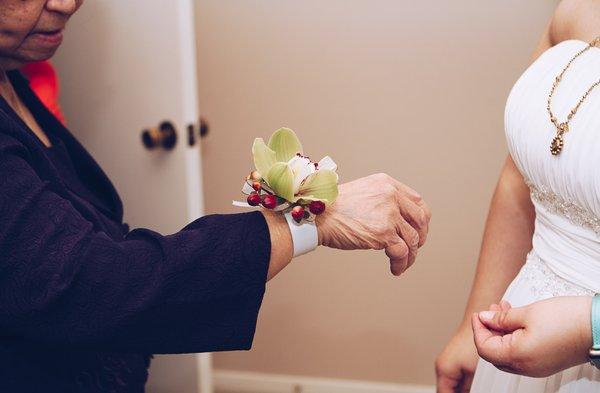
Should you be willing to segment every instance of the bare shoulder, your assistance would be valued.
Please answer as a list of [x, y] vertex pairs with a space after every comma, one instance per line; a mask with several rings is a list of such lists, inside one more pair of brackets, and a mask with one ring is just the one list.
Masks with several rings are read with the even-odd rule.
[[555, 44], [566, 40], [575, 39], [586, 41], [590, 41], [600, 35], [600, 0], [561, 0], [553, 15], [549, 30], [550, 39]]

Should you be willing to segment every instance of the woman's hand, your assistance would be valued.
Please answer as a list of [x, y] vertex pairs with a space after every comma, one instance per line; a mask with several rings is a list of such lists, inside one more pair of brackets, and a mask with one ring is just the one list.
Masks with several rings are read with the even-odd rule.
[[319, 234], [319, 243], [329, 247], [346, 250], [359, 249], [384, 249], [390, 260], [392, 273], [399, 276], [414, 262], [418, 249], [426, 240], [431, 213], [419, 194], [410, 188], [385, 174], [376, 174], [340, 185], [338, 198], [334, 204], [326, 209], [325, 213], [317, 217], [317, 226]]
[[451, 339], [442, 352], [436, 359], [435, 366], [437, 378], [437, 393], [464, 393], [469, 392], [475, 370], [479, 357], [473, 341], [473, 337], [472, 330], [469, 323], [463, 323], [452, 339]]
[[584, 363], [588, 360], [588, 351], [592, 344], [590, 315], [592, 298], [587, 296], [577, 296], [573, 297], [558, 297], [534, 303], [525, 307], [513, 308], [506, 302], [502, 302], [500, 310], [494, 309], [473, 314], [472, 320], [475, 342], [480, 356], [504, 371], [534, 377], [546, 377], [571, 367]]

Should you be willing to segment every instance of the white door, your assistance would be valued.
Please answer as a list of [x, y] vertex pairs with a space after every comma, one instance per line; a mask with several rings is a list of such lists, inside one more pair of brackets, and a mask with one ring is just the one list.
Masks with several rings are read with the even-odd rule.
[[[62, 83], [61, 100], [69, 128], [91, 152], [113, 181], [123, 200], [125, 211], [125, 220], [132, 227], [148, 227], [163, 233], [172, 233], [202, 214], [202, 192], [199, 142], [192, 146], [188, 143], [187, 128], [190, 124], [198, 125], [198, 117], [194, 16], [192, 0], [103, 0], [85, 2], [80, 11], [71, 20], [67, 29], [64, 43], [54, 60]], [[150, 373], [149, 392], [211, 393], [210, 355], [155, 356]], [[169, 151], [161, 147], [149, 150], [142, 144], [140, 136], [143, 129], [157, 126], [164, 121], [171, 121], [179, 137], [174, 148]]]

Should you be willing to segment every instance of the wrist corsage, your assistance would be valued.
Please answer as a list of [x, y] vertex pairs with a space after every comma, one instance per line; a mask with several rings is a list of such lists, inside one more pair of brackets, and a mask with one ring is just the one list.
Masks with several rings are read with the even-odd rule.
[[290, 213], [294, 221], [298, 223], [314, 220], [315, 216], [323, 213], [328, 205], [334, 202], [338, 194], [338, 184], [337, 165], [328, 155], [318, 162], [314, 162], [304, 155], [302, 146], [297, 136], [290, 128], [280, 128], [270, 138], [267, 145], [262, 138], [256, 138], [252, 147], [255, 169], [247, 177], [242, 189], [247, 198], [247, 202], [233, 202], [237, 206], [261, 206], [267, 209], [284, 213]]

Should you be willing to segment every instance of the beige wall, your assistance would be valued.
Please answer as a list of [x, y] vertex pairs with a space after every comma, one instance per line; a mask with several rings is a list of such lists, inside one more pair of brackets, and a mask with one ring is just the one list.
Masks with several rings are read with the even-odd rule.
[[215, 355], [216, 368], [397, 382], [434, 383], [432, 362], [460, 319], [472, 277], [488, 202], [506, 150], [502, 126], [504, 102], [510, 88], [524, 68], [555, 3], [547, 0], [443, 1], [372, 0], [368, 1], [320, 0], [285, 1], [275, 0], [202, 0], [198, 2], [199, 59], [201, 111], [211, 124], [211, 135], [203, 142], [206, 212], [233, 212], [230, 199], [239, 197], [240, 180], [251, 168], [250, 144], [254, 136], [266, 136], [282, 125], [298, 131], [308, 153], [317, 158], [330, 153], [339, 163], [343, 181], [383, 170], [421, 191], [434, 212], [430, 238], [415, 267], [401, 278], [391, 277], [383, 252], [337, 252], [325, 248], [299, 259], [269, 284], [252, 352]]

